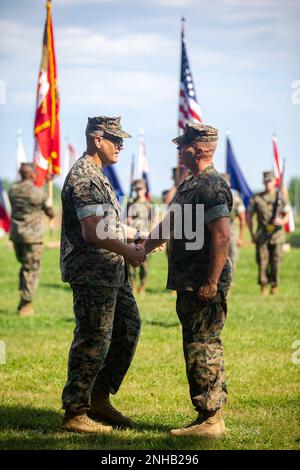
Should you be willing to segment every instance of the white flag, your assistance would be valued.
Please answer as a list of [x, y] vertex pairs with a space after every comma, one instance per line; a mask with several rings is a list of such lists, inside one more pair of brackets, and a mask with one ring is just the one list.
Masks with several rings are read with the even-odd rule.
[[28, 161], [27, 160], [23, 143], [22, 136], [22, 132], [23, 131], [19, 130], [17, 132], [17, 147], [16, 154], [17, 152], [16, 159], [16, 163], [17, 169], [16, 167], [17, 173], [17, 178], [19, 178], [19, 172], [21, 165], [21, 163], [25, 163]]

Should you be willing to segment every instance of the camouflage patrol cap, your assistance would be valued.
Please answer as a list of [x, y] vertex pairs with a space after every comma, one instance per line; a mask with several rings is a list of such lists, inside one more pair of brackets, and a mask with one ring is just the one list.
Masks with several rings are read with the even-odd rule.
[[121, 138], [127, 138], [131, 137], [126, 131], [122, 130], [120, 122], [121, 117], [114, 117], [101, 116], [97, 117], [88, 118], [88, 123], [86, 129], [86, 135], [96, 133], [99, 135], [107, 134]]
[[185, 128], [184, 134], [173, 139], [172, 142], [178, 145], [186, 145], [195, 141], [206, 142], [216, 142], [218, 139], [218, 130], [209, 125], [199, 124], [188, 121]]
[[275, 179], [276, 179], [274, 171], [264, 171], [263, 174], [263, 180], [264, 182], [271, 181]]
[[136, 189], [146, 189], [146, 184], [144, 179], [138, 179], [133, 182], [133, 187]]
[[22, 164], [21, 162], [20, 170], [28, 169], [35, 170], [35, 165], [34, 163], [24, 162]]

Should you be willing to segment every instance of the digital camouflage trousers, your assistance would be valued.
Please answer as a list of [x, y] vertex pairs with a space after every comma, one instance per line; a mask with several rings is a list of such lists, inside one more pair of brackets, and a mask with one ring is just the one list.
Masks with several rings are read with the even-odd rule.
[[21, 300], [28, 302], [32, 301], [38, 285], [40, 273], [40, 269], [43, 245], [41, 243], [31, 244], [18, 243], [14, 243], [15, 252], [17, 259], [21, 264], [19, 275], [19, 288]]
[[277, 287], [279, 283], [279, 270], [282, 258], [282, 244], [280, 243], [273, 244], [267, 243], [260, 244], [256, 243], [256, 259], [258, 266], [258, 284], [263, 285], [271, 284], [272, 287]]
[[227, 309], [226, 298], [223, 292], [218, 292], [215, 298], [210, 301], [201, 301], [198, 297], [197, 293], [188, 291], [177, 291], [177, 302], [176, 307], [178, 316], [182, 326], [183, 342], [183, 348], [186, 365], [186, 371], [189, 384], [191, 400], [197, 411], [203, 410], [212, 411], [220, 409], [226, 401], [227, 397], [227, 390], [224, 370], [223, 347], [220, 336], [227, 314]]
[[93, 287], [77, 286], [71, 286], [73, 290], [73, 307], [76, 319], [76, 326], [74, 332], [74, 338], [70, 348], [68, 366], [68, 378], [62, 394], [63, 408], [72, 413], [85, 413], [91, 407], [91, 399], [96, 398], [98, 393], [103, 391], [115, 394], [118, 390], [132, 361], [138, 341], [140, 330], [140, 319], [138, 309], [130, 287], [127, 283], [126, 285], [118, 288], [98, 286]]

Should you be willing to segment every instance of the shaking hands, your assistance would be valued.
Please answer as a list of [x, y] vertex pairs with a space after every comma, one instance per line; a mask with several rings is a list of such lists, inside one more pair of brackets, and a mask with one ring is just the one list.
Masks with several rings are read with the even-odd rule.
[[135, 245], [132, 244], [127, 246], [127, 252], [125, 256], [125, 257], [129, 264], [130, 264], [134, 267], [137, 267], [141, 265], [146, 259], [146, 255], [145, 250], [143, 246], [139, 244]]

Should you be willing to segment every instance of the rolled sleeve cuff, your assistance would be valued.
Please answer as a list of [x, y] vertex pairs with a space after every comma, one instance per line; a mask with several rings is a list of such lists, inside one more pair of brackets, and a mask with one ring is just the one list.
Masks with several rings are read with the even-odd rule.
[[221, 205], [213, 207], [205, 211], [204, 218], [206, 224], [210, 223], [211, 222], [216, 219], [224, 217], [229, 217], [230, 215], [229, 211], [228, 206], [224, 204], [225, 205]]
[[91, 204], [93, 205], [88, 205], [77, 208], [76, 211], [78, 219], [81, 220], [87, 217], [92, 216], [100, 216], [98, 217], [104, 216], [104, 212], [102, 206], [99, 204]]

